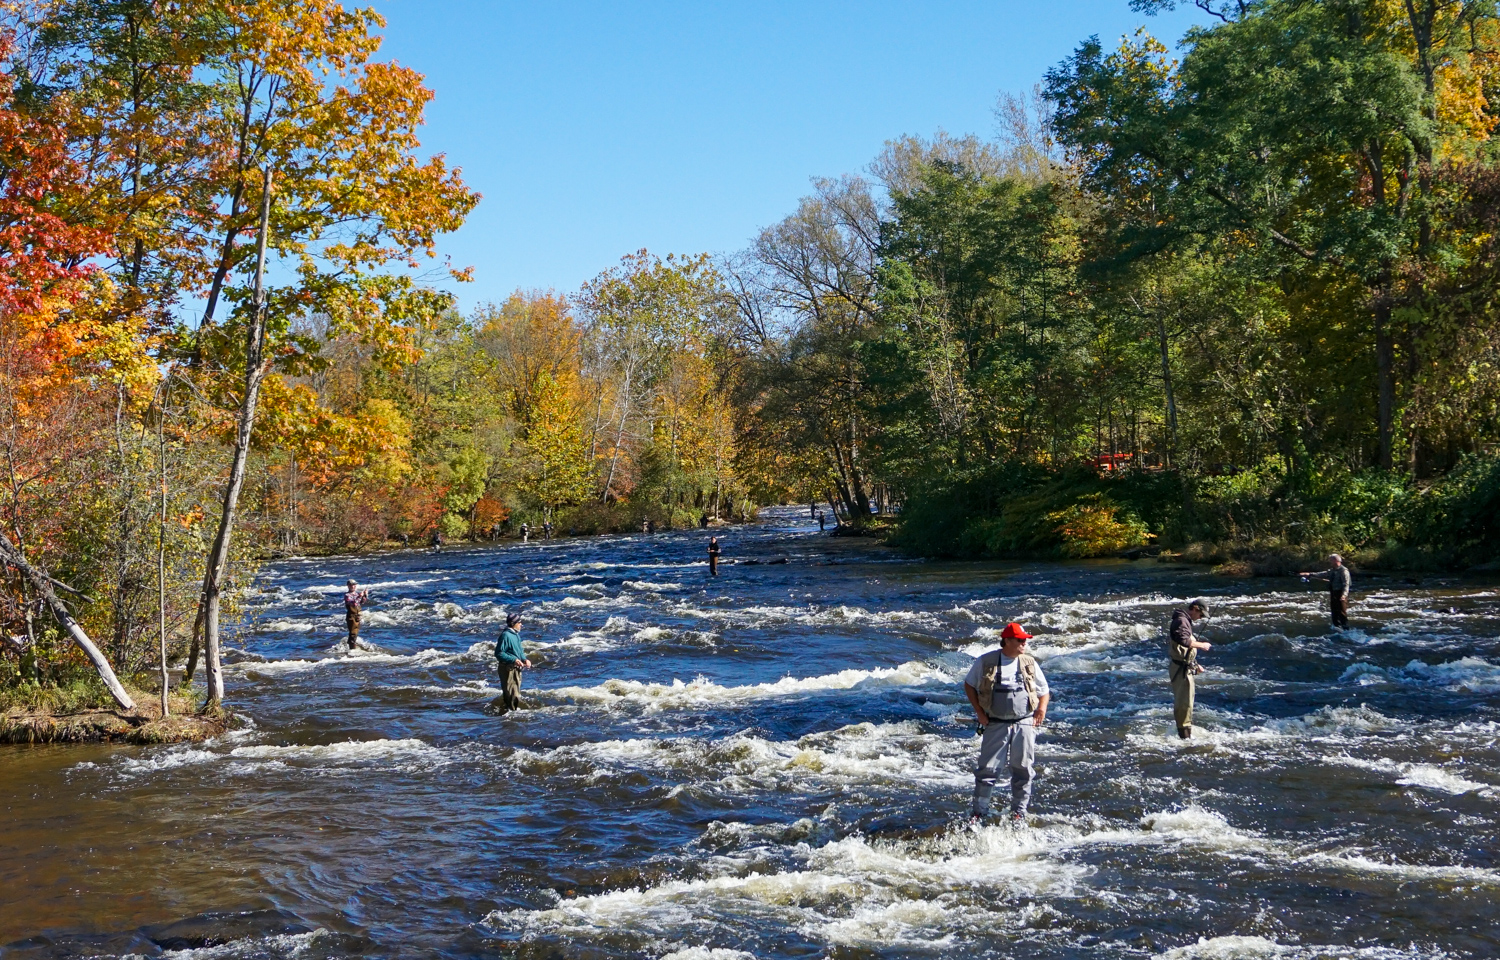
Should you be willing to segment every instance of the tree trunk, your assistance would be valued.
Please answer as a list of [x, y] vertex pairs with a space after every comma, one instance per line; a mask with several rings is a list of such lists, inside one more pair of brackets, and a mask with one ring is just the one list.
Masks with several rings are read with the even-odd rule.
[[627, 369], [623, 390], [623, 400], [619, 424], [613, 446], [610, 464], [601, 499], [602, 504], [608, 503], [619, 457], [620, 448], [627, 423], [627, 419], [631, 405], [632, 371]]
[[238, 501], [245, 477], [258, 401], [258, 394], [269, 367], [264, 358], [265, 312], [264, 271], [271, 205], [272, 171], [268, 166], [264, 176], [251, 321], [247, 330], [245, 392], [242, 400], [229, 481], [224, 497], [220, 522], [206, 566], [202, 598], [205, 655], [209, 705], [222, 703], [224, 693], [220, 646], [219, 618], [223, 576], [226, 568]]
[[201, 650], [201, 641], [205, 606], [201, 594], [195, 618], [187, 660], [185, 666], [182, 682], [183, 686], [187, 686], [191, 681], [196, 670]]
[[1178, 440], [1178, 421], [1169, 356], [1169, 343], [1164, 318], [1158, 313], [1158, 331], [1168, 430], [1168, 447], [1166, 465], [1171, 467], [1175, 463]]
[[[158, 422], [158, 448], [161, 488], [158, 540], [158, 607], [159, 619], [160, 699], [161, 715], [164, 720], [169, 714], [169, 678], [167, 633], [165, 539], [168, 504], [168, 480], [164, 426], [166, 414], [165, 384], [162, 395], [163, 399]], [[169, 370], [168, 381], [172, 377]]]
[[1395, 399], [1394, 343], [1390, 328], [1391, 308], [1384, 285], [1378, 290], [1373, 312], [1373, 319], [1378, 385], [1378, 466], [1384, 470], [1390, 470], [1393, 466], [1394, 415]]
[[31, 564], [5, 533], [0, 532], [0, 556], [22, 573], [48, 606], [73, 641], [91, 662], [115, 701], [124, 710], [135, 710], [135, 704], [118, 679], [106, 658], [71, 615], [66, 606], [54, 592], [50, 577], [43, 571]]

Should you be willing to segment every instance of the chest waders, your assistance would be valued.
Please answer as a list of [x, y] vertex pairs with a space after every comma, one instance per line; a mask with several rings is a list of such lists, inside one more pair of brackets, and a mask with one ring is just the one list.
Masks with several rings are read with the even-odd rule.
[[1180, 660], [1174, 657], [1170, 659], [1169, 676], [1170, 685], [1173, 695], [1173, 707], [1174, 721], [1180, 738], [1185, 739], [1191, 737], [1192, 725], [1192, 717], [1195, 700], [1195, 682], [1194, 675], [1196, 649], [1190, 649], [1189, 660]]
[[972, 815], [980, 819], [988, 815], [999, 767], [1005, 767], [1009, 774], [1011, 793], [1010, 809], [1013, 817], [1024, 818], [1030, 801], [1034, 771], [1035, 728], [1022, 722], [1033, 715], [1041, 702], [1037, 690], [1037, 665], [1033, 657], [1023, 653], [1016, 658], [1016, 686], [1001, 685], [999, 681], [1001, 655], [996, 653], [994, 663], [985, 663], [977, 690], [980, 702], [992, 721], [984, 731], [976, 770]]

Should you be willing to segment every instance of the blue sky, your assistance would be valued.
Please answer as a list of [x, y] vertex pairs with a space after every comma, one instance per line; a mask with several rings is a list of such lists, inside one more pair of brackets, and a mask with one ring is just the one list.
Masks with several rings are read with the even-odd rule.
[[1091, 33], [1110, 44], [1142, 25], [1172, 44], [1191, 21], [1184, 13], [1149, 19], [1131, 11], [1126, 0], [991, 0], [984, 2], [621, 3], [376, 0], [388, 23], [382, 56], [421, 70], [436, 93], [424, 135], [425, 151], [444, 154], [485, 197], [460, 232], [446, 239], [441, 249], [459, 266], [474, 266], [475, 283], [452, 285], [465, 312], [520, 287], [569, 292], [631, 251], [721, 253], [743, 248], [759, 229], [790, 213], [813, 177], [859, 172], [893, 136], [947, 132], [994, 136], [993, 107], [1001, 91], [1025, 92]]

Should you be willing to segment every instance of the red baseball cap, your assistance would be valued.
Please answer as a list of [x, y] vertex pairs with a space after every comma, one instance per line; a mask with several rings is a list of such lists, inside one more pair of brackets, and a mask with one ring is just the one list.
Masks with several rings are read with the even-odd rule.
[[1001, 635], [1002, 639], [1030, 639], [1034, 636], [1026, 632], [1018, 623], [1010, 622], [1003, 629]]

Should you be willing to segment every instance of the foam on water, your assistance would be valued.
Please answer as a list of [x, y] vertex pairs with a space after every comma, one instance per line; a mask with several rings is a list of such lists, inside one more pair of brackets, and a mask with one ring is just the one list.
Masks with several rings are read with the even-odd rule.
[[1258, 936], [1229, 935], [1211, 938], [1201, 938], [1194, 944], [1172, 949], [1154, 956], [1152, 960], [1440, 960], [1448, 954], [1411, 947], [1404, 949], [1381, 947], [1356, 947], [1344, 945], [1286, 945]]
[[397, 770], [431, 769], [452, 761], [450, 753], [415, 739], [350, 741], [320, 745], [251, 745], [234, 747], [227, 751], [192, 747], [172, 747], [135, 757], [121, 756], [113, 767], [120, 776], [130, 779], [167, 773], [179, 767], [214, 764], [223, 766], [223, 772], [233, 775], [245, 775], [260, 771], [297, 767], [322, 771], [337, 771], [374, 765]]
[[1491, 694], [1500, 692], [1500, 667], [1479, 657], [1465, 657], [1457, 661], [1431, 665], [1418, 660], [1411, 661], [1404, 669], [1407, 675], [1427, 683], [1437, 685], [1454, 692], [1476, 694]]
[[462, 652], [442, 651], [430, 648], [410, 654], [394, 654], [365, 646], [349, 652], [341, 641], [329, 649], [332, 655], [316, 660], [293, 659], [289, 660], [249, 661], [226, 665], [225, 670], [274, 676], [298, 673], [326, 667], [361, 665], [405, 665], [429, 667], [483, 659], [485, 655], [493, 651], [494, 641], [479, 641]]
[[1200, 938], [1196, 944], [1177, 948], [1155, 955], [1153, 960], [1259, 960], [1263, 958], [1277, 958], [1290, 957], [1295, 949], [1258, 936], [1225, 936], [1209, 939]]
[[[284, 934], [261, 938], [248, 938], [215, 945], [189, 949], [164, 951], [158, 955], [169, 960], [259, 960], [263, 958], [296, 958], [308, 955], [319, 940], [327, 937], [327, 931], [320, 928], [304, 934]], [[127, 960], [134, 955], [127, 955]]]
[[553, 775], [572, 768], [592, 780], [606, 779], [625, 769], [645, 769], [685, 778], [688, 783], [744, 794], [787, 789], [816, 789], [833, 782], [856, 792], [863, 787], [926, 788], [960, 792], [972, 785], [972, 742], [925, 733], [917, 722], [889, 724], [864, 723], [791, 741], [771, 741], [746, 733], [715, 741], [692, 738], [633, 739], [583, 743], [541, 751], [518, 749], [510, 761], [528, 775]]
[[235, 748], [228, 755], [235, 760], [251, 760], [303, 764], [324, 768], [332, 768], [373, 764], [429, 767], [449, 761], [447, 752], [416, 739], [395, 740], [349, 741], [323, 745], [251, 746]]
[[756, 960], [755, 955], [742, 951], [723, 948], [715, 948], [695, 946], [676, 949], [662, 956], [657, 960]]
[[594, 687], [563, 687], [537, 691], [539, 697], [610, 708], [627, 705], [644, 708], [648, 712], [728, 704], [770, 697], [781, 697], [828, 691], [901, 687], [917, 687], [936, 684], [952, 685], [949, 675], [925, 663], [912, 661], [898, 667], [869, 670], [846, 670], [831, 674], [804, 678], [788, 677], [778, 681], [744, 686], [723, 686], [701, 677], [686, 683], [676, 678], [669, 684], [613, 679]]
[[627, 930], [657, 937], [679, 937], [684, 931], [713, 925], [713, 918], [744, 916], [776, 919], [826, 943], [875, 947], [948, 944], [955, 929], [1000, 928], [1014, 921], [1008, 913], [974, 905], [971, 894], [977, 885], [1002, 897], [1007, 891], [1032, 897], [1072, 897], [1092, 868], [1045, 858], [1046, 837], [1000, 828], [987, 828], [916, 841], [875, 842], [855, 835], [814, 848], [801, 844], [787, 852], [793, 863], [769, 873], [732, 858], [716, 858], [704, 866], [721, 871], [720, 875], [563, 899], [548, 910], [495, 911], [485, 922], [499, 928], [519, 929], [528, 935], [549, 934], [583, 938], [602, 929]]
[[1495, 792], [1496, 786], [1471, 780], [1432, 764], [1402, 762], [1386, 759], [1372, 760], [1346, 756], [1329, 758], [1331, 762], [1346, 766], [1400, 776], [1395, 782], [1400, 785], [1412, 786], [1453, 795], [1477, 792], [1488, 796]]

